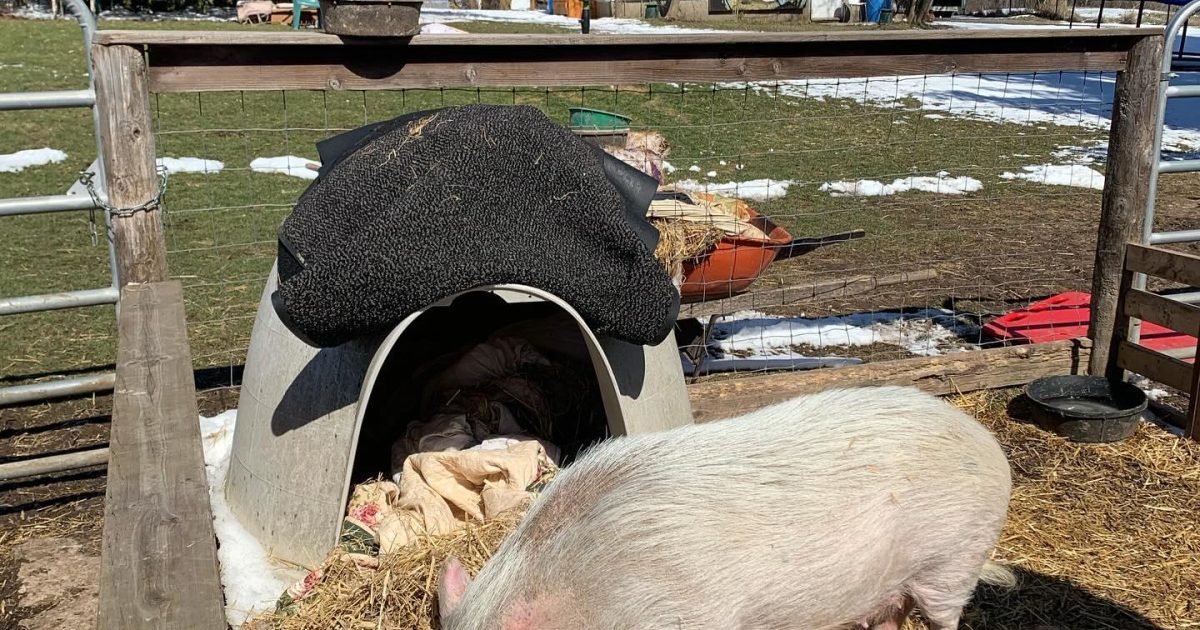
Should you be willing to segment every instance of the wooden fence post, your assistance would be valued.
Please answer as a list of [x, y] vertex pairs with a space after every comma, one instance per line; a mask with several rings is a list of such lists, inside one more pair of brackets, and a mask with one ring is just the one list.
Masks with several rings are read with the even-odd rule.
[[[117, 209], [135, 208], [155, 199], [160, 192], [155, 160], [155, 144], [148, 86], [146, 62], [140, 49], [123, 45], [94, 45], [91, 52], [93, 60], [100, 135], [108, 204]], [[112, 225], [120, 285], [163, 281], [167, 279], [166, 251], [161, 218], [161, 208], [155, 203], [146, 209], [126, 214], [113, 214]]]
[[1126, 68], [1117, 74], [1103, 196], [1093, 275], [1089, 335], [1093, 342], [1088, 372], [1093, 375], [1104, 375], [1116, 360], [1115, 344], [1120, 336], [1114, 334], [1117, 326], [1129, 321], [1118, 312], [1120, 286], [1124, 265], [1125, 247], [1128, 242], [1140, 242], [1151, 171], [1158, 164], [1159, 156], [1153, 154], [1156, 115], [1160, 99], [1159, 84], [1164, 37], [1156, 36], [1141, 39], [1130, 50]]

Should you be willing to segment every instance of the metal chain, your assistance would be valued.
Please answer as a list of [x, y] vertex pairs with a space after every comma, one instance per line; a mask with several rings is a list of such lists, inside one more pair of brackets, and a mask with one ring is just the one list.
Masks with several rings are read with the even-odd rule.
[[95, 206], [89, 212], [89, 226], [92, 244], [95, 247], [98, 243], [97, 223], [95, 210], [101, 208], [107, 212], [110, 221], [112, 216], [121, 217], [128, 217], [138, 212], [151, 210], [161, 206], [161, 202], [166, 193], [168, 180], [168, 172], [165, 166], [158, 165], [155, 170], [159, 178], [159, 184], [158, 191], [154, 197], [139, 205], [127, 208], [117, 208], [106, 203], [96, 188], [94, 180], [96, 173], [89, 171], [82, 171], [79, 176], [79, 182], [84, 185]]

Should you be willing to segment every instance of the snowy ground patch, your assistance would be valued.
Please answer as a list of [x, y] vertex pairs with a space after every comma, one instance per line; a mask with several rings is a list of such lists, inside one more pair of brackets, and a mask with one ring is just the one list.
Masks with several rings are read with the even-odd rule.
[[898, 346], [913, 354], [925, 356], [936, 356], [955, 348], [961, 349], [960, 341], [963, 337], [975, 334], [976, 327], [959, 321], [950, 310], [939, 309], [925, 309], [906, 313], [896, 311], [872, 312], [817, 318], [771, 316], [752, 311], [736, 313], [730, 319], [716, 324], [710, 335], [721, 357], [799, 358], [793, 346], [805, 346], [817, 348], [859, 346], [881, 343]]
[[[1051, 124], [1097, 130], [1107, 130], [1111, 123], [1115, 73], [1087, 72], [1055, 72], [1034, 74], [912, 75], [855, 79], [824, 79], [755, 84], [758, 89], [796, 98], [833, 99], [850, 99], [862, 104], [903, 109], [915, 106], [923, 112], [994, 122], [1003, 122], [1035, 126]], [[1182, 99], [1174, 99], [1168, 105], [1164, 142], [1164, 149], [1184, 152], [1200, 150], [1200, 109]], [[1171, 82], [1175, 85], [1200, 84], [1200, 73], [1182, 73]], [[989, 22], [979, 28], [995, 28]], [[1051, 29], [1064, 28], [1050, 24]]]
[[[421, 23], [488, 22], [498, 22], [545, 25], [563, 28], [578, 32], [580, 28], [579, 19], [565, 16], [548, 14], [540, 11], [520, 10], [480, 10], [437, 8], [422, 6], [420, 18]], [[708, 29], [697, 29], [666, 25], [653, 25], [637, 19], [613, 18], [593, 18], [590, 22], [590, 31], [594, 33], [607, 34], [689, 33], [711, 33], [730, 32]]]
[[266, 173], [278, 173], [309, 180], [316, 179], [318, 172], [309, 168], [309, 164], [317, 165], [315, 161], [296, 156], [280, 156], [276, 157], [262, 157], [254, 159], [250, 164], [250, 169], [255, 172]]
[[166, 169], [169, 174], [186, 173], [196, 173], [211, 174], [218, 173], [224, 169], [224, 163], [220, 161], [191, 157], [183, 157], [179, 158], [171, 157], [163, 157], [156, 160], [157, 165]]
[[21, 150], [10, 154], [0, 154], [0, 173], [12, 173], [21, 172], [26, 168], [45, 165], [52, 163], [61, 163], [67, 158], [67, 154], [60, 150], [46, 148]]
[[981, 190], [983, 186], [980, 180], [965, 176], [953, 177], [946, 171], [941, 171], [935, 176], [912, 176], [895, 180], [889, 184], [874, 180], [841, 181], [827, 182], [821, 185], [819, 190], [829, 193], [833, 196], [887, 196], [910, 191], [918, 191], [942, 194], [961, 194]]
[[257, 540], [240, 524], [232, 513], [224, 495], [225, 482], [228, 472], [237, 410], [230, 410], [213, 417], [200, 417], [202, 444], [215, 532], [219, 542], [218, 556], [222, 584], [224, 589], [227, 620], [233, 628], [238, 628], [250, 617], [272, 608], [287, 587], [302, 576], [303, 572], [272, 561]]
[[1021, 167], [1023, 172], [1019, 173], [1006, 172], [1001, 174], [1001, 178], [1010, 180], [1019, 179], [1041, 184], [1076, 187], [1100, 190], [1104, 189], [1104, 174], [1082, 164], [1044, 164]]
[[785, 195], [789, 187], [796, 182], [789, 180], [758, 179], [742, 182], [713, 183], [705, 182], [698, 182], [690, 179], [673, 183], [680, 190], [691, 192], [702, 192], [743, 199], [756, 200], [763, 200], [776, 199]]

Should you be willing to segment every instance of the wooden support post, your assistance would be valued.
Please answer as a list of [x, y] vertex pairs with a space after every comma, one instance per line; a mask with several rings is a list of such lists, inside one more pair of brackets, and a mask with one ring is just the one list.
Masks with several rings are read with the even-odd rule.
[[1145, 212], [1151, 170], [1156, 167], [1159, 157], [1153, 154], [1156, 114], [1160, 97], [1159, 89], [1160, 69], [1164, 43], [1162, 37], [1151, 37], [1138, 41], [1130, 51], [1126, 68], [1117, 75], [1106, 172], [1093, 275], [1089, 335], [1094, 342], [1088, 372], [1094, 375], [1105, 374], [1114, 363], [1120, 335], [1114, 334], [1118, 316], [1119, 297], [1126, 243], [1140, 242]]
[[[99, 121], [100, 144], [102, 148], [108, 204], [117, 209], [135, 208], [155, 199], [159, 192], [159, 184], [155, 163], [155, 145], [151, 114], [146, 62], [139, 48], [122, 45], [94, 45], [92, 50]], [[167, 280], [166, 254], [160, 208], [155, 204], [145, 209], [112, 217], [112, 225], [120, 285]]]
[[[1190, 439], [1200, 441], [1200, 364], [1193, 364], [1189, 393], [1189, 404], [1184, 426], [1184, 435]], [[1200, 361], [1200, 340], [1198, 340], [1197, 349], [1197, 361]]]

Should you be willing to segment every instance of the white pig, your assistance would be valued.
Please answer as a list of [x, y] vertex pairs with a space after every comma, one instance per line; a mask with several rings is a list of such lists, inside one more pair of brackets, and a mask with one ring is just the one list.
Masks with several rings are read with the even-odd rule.
[[1011, 586], [1013, 573], [988, 559], [1005, 521], [1011, 486], [1010, 467], [998, 442], [978, 421], [939, 399], [912, 388], [880, 387], [836, 390], [798, 398], [736, 418], [658, 433], [616, 438], [596, 446], [558, 476], [473, 582], [453, 557], [441, 569], [439, 604], [443, 630], [646, 630], [897, 629], [915, 606], [936, 630], [954, 629], [978, 581]]

